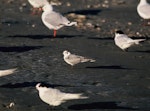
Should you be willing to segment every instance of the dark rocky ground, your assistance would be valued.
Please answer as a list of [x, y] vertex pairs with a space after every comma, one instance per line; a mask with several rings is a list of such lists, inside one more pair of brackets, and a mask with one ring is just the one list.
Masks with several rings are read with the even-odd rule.
[[[84, 95], [89, 96], [89, 99], [83, 100], [71, 100], [52, 110], [62, 111], [74, 111], [78, 110], [91, 111], [148, 111], [150, 110], [150, 75], [149, 77], [150, 71], [149, 67], [150, 65], [150, 43], [149, 39], [150, 35], [150, 27], [141, 25], [142, 23], [141, 19], [136, 12], [137, 0], [112, 0], [108, 1], [100, 0], [61, 0], [62, 5], [54, 8], [66, 16], [71, 13], [83, 15], [86, 19], [82, 23], [81, 27], [65, 27], [59, 30], [56, 38], [52, 38], [53, 31], [47, 29], [43, 24], [41, 20], [41, 14], [37, 15], [31, 15], [31, 7], [26, 0], [1, 0], [0, 5], [0, 21], [0, 69], [18, 68], [18, 72], [14, 74], [0, 78], [0, 111], [51, 111], [51, 107], [46, 104], [39, 99], [37, 90], [35, 89], [35, 85], [40, 82], [50, 87], [54, 87], [65, 92], [80, 93], [84, 93]], [[114, 45], [113, 37], [115, 29], [122, 29], [128, 36], [136, 38], [147, 38], [148, 40], [141, 45], [143, 46], [136, 46], [129, 49], [129, 52], [124, 52]], [[63, 60], [62, 52], [66, 49], [76, 54], [91, 57], [97, 60], [95, 63], [88, 63], [80, 64], [72, 68], [67, 64]], [[15, 106], [9, 109], [5, 106], [12, 102], [16, 103]]]

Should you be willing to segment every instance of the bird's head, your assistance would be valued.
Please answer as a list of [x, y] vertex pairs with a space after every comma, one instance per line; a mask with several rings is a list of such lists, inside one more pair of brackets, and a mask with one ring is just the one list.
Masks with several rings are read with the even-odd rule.
[[64, 57], [65, 56], [70, 55], [70, 52], [66, 50], [64, 51], [63, 52]]
[[36, 84], [36, 89], [38, 90], [40, 87], [41, 83], [37, 83], [39, 84]]
[[121, 30], [117, 30], [116, 32], [115, 30], [115, 36], [122, 34], [124, 34]]

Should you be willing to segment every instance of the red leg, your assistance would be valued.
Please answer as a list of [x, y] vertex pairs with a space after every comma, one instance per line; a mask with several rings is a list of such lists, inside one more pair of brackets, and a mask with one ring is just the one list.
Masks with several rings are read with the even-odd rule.
[[33, 8], [32, 11], [32, 13], [30, 14], [35, 15], [40, 14], [42, 12], [42, 8]]
[[150, 26], [150, 20], [148, 19], [144, 19], [144, 21], [143, 25], [146, 26]]
[[150, 19], [148, 19], [148, 24], [150, 27]]
[[37, 8], [36, 10], [36, 8], [32, 8], [32, 13], [30, 14], [35, 15], [36, 13]]
[[38, 7], [38, 14], [40, 14], [43, 10], [41, 6], [39, 9]]
[[39, 8], [33, 8], [32, 11], [32, 15], [37, 15], [39, 12]]
[[55, 38], [56, 36], [57, 30], [54, 30], [53, 35]]
[[43, 11], [42, 7], [41, 7], [37, 9], [40, 11]]

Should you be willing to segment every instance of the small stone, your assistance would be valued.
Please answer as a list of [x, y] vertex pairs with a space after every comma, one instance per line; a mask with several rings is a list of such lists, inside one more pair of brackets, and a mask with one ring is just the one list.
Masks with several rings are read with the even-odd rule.
[[109, 8], [109, 5], [107, 4], [102, 4], [102, 7], [107, 8]]
[[71, 3], [67, 2], [66, 6], [70, 7], [71, 5]]
[[22, 6], [25, 7], [27, 6], [27, 3], [22, 3]]
[[128, 22], [128, 25], [132, 25], [132, 22]]
[[32, 26], [34, 29], [36, 25], [34, 24], [32, 24]]
[[14, 107], [15, 103], [13, 102], [10, 103], [10, 104], [6, 106], [6, 107], [10, 109], [10, 108]]
[[103, 23], [105, 23], [107, 21], [104, 19], [100, 21]]
[[94, 27], [92, 23], [86, 23], [86, 27], [87, 26], [91, 28], [93, 28]]

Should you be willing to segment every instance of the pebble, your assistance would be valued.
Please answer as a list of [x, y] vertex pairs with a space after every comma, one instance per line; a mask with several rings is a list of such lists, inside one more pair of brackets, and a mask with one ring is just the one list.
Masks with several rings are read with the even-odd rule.
[[72, 6], [71, 5], [71, 3], [67, 2], [66, 5], [68, 7]]
[[9, 109], [15, 106], [15, 103], [13, 102], [9, 103], [11, 104], [4, 106]]
[[128, 25], [132, 25], [132, 22], [128, 22]]

